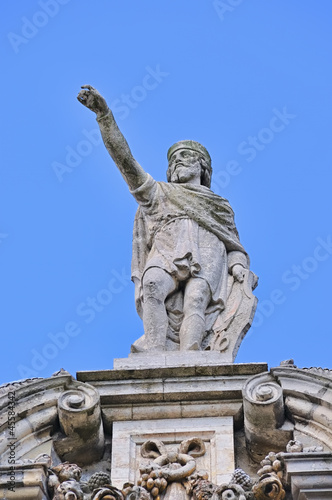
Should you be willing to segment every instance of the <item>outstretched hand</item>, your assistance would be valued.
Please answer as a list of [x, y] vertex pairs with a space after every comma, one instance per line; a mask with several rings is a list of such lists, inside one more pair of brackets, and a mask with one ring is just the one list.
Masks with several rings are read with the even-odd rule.
[[96, 89], [90, 85], [84, 85], [80, 87], [83, 89], [78, 93], [77, 99], [85, 106], [96, 113], [98, 118], [108, 113], [108, 107], [106, 101]]

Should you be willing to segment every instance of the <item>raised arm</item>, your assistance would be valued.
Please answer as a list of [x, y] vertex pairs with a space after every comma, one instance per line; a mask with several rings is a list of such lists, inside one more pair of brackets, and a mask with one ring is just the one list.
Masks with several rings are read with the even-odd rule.
[[84, 85], [76, 98], [85, 106], [96, 113], [97, 121], [99, 125], [104, 143], [108, 151], [124, 178], [130, 189], [134, 190], [143, 184], [147, 177], [146, 173], [133, 156], [127, 142], [116, 123], [111, 110], [109, 109], [105, 100], [96, 89], [89, 85]]

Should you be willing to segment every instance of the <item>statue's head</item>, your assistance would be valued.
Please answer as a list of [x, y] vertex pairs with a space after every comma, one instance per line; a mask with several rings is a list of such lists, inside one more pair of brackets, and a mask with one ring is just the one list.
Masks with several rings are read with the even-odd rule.
[[176, 172], [180, 167], [185, 179], [185, 169], [190, 169], [191, 174], [195, 176], [196, 168], [200, 179], [200, 184], [210, 188], [212, 172], [211, 159], [208, 152], [200, 143], [189, 140], [184, 140], [176, 143], [170, 147], [167, 154], [168, 162], [167, 178], [168, 182], [187, 182], [187, 180], [178, 180]]

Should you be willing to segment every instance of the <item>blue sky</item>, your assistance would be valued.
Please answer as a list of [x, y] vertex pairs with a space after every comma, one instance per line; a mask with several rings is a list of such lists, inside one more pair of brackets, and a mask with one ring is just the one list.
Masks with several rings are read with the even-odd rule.
[[136, 204], [101, 141], [93, 114], [75, 99], [82, 84], [92, 84], [105, 96], [138, 162], [158, 180], [165, 180], [167, 148], [178, 140], [191, 139], [201, 142], [211, 154], [214, 171], [213, 190], [231, 201], [241, 239], [251, 258], [251, 268], [260, 278], [256, 293], [260, 301], [255, 322], [240, 349], [236, 362], [268, 362], [270, 368], [293, 356], [297, 365], [331, 367], [331, 298], [332, 252], [331, 201], [331, 93], [332, 5], [330, 1], [286, 0], [225, 0], [133, 1], [18, 0], [4, 4], [1, 18], [2, 74], [0, 258], [1, 274], [1, 348], [0, 382], [35, 376], [46, 377], [62, 367], [74, 374], [80, 370], [113, 368], [113, 358], [127, 357], [132, 342], [144, 332], [134, 307], [134, 288], [130, 278], [132, 228]]

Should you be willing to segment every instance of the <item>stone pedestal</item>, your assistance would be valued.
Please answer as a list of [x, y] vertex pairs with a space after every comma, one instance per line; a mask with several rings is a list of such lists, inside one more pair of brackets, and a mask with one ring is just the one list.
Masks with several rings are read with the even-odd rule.
[[140, 452], [140, 447], [146, 441], [156, 440], [164, 442], [166, 450], [176, 451], [184, 440], [196, 437], [203, 439], [206, 449], [204, 456], [197, 458], [197, 468], [207, 470], [210, 480], [217, 484], [228, 483], [235, 468], [234, 439], [234, 428], [240, 428], [242, 420], [242, 390], [248, 378], [266, 371], [267, 367], [265, 363], [255, 364], [218, 364], [218, 356], [213, 356], [211, 360], [205, 353], [181, 353], [171, 356], [166, 355], [152, 358], [145, 355], [134, 355], [128, 359], [115, 361], [115, 366], [119, 369], [91, 372], [78, 372], [77, 380], [91, 384], [100, 394], [103, 411], [104, 426], [112, 433], [112, 484], [120, 488], [126, 482], [136, 483], [139, 475], [139, 464], [143, 461]]

